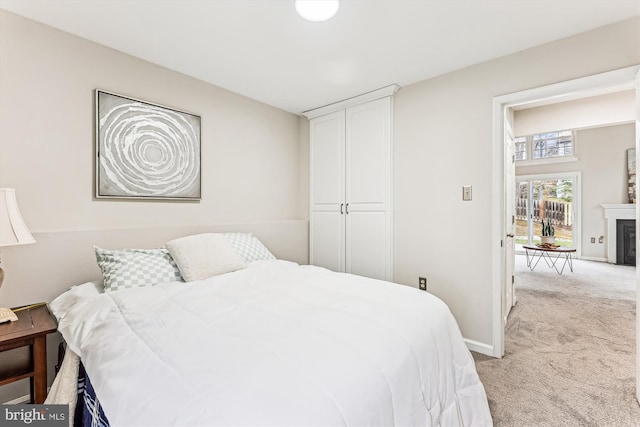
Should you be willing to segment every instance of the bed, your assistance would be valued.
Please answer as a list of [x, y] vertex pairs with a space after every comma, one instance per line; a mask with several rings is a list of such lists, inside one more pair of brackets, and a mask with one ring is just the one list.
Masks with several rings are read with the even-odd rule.
[[[73, 287], [49, 304], [70, 352], [77, 355], [104, 412], [105, 422], [112, 426], [393, 426], [490, 426], [492, 422], [485, 392], [476, 372], [474, 361], [447, 306], [434, 296], [410, 287], [275, 259], [271, 256], [247, 257], [245, 252], [241, 268], [227, 268], [208, 278], [185, 281], [170, 280], [149, 285], [105, 291], [100, 283], [91, 282]], [[170, 252], [181, 272], [188, 269], [177, 260], [199, 258], [192, 250], [181, 253]]]

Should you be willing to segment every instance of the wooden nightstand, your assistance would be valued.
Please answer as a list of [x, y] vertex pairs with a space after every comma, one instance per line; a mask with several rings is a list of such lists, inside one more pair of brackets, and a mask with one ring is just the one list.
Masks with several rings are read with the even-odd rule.
[[47, 372], [46, 335], [57, 331], [57, 324], [55, 319], [50, 313], [46, 305], [21, 310], [17, 312], [18, 321], [0, 324], [0, 386], [23, 379], [30, 378], [30, 385], [31, 403], [40, 404], [44, 402], [47, 392]]

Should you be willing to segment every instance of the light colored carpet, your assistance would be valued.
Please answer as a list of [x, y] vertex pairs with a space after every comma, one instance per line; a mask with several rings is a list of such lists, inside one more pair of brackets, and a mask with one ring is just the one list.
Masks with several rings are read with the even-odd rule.
[[549, 268], [543, 259], [532, 272], [526, 267], [526, 256], [517, 254], [515, 263], [516, 295], [517, 299], [517, 290], [545, 290], [567, 294], [629, 300], [636, 301], [636, 271], [634, 266], [621, 266], [600, 262], [573, 260], [574, 271], [570, 272], [568, 264], [561, 276], [553, 268]]
[[640, 407], [635, 397], [635, 268], [584, 261], [574, 263], [574, 273], [565, 271], [562, 276], [540, 264], [534, 272], [528, 271], [523, 257], [517, 257], [516, 292], [518, 302], [509, 315], [506, 334], [506, 353], [504, 359], [496, 359], [474, 353], [478, 372], [485, 387], [496, 426], [640, 426]]

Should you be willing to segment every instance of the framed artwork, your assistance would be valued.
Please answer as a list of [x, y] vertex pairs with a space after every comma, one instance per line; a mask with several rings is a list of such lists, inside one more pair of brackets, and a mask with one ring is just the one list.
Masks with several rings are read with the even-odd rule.
[[96, 198], [123, 198], [173, 200], [201, 200], [201, 118], [193, 114], [96, 89]]

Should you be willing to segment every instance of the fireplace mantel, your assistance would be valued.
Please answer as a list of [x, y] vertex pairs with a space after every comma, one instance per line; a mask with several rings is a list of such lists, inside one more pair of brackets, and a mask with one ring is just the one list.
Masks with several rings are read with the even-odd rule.
[[616, 264], [616, 221], [619, 219], [625, 219], [636, 220], [636, 204], [601, 204], [605, 211], [605, 218], [607, 221], [607, 262]]

